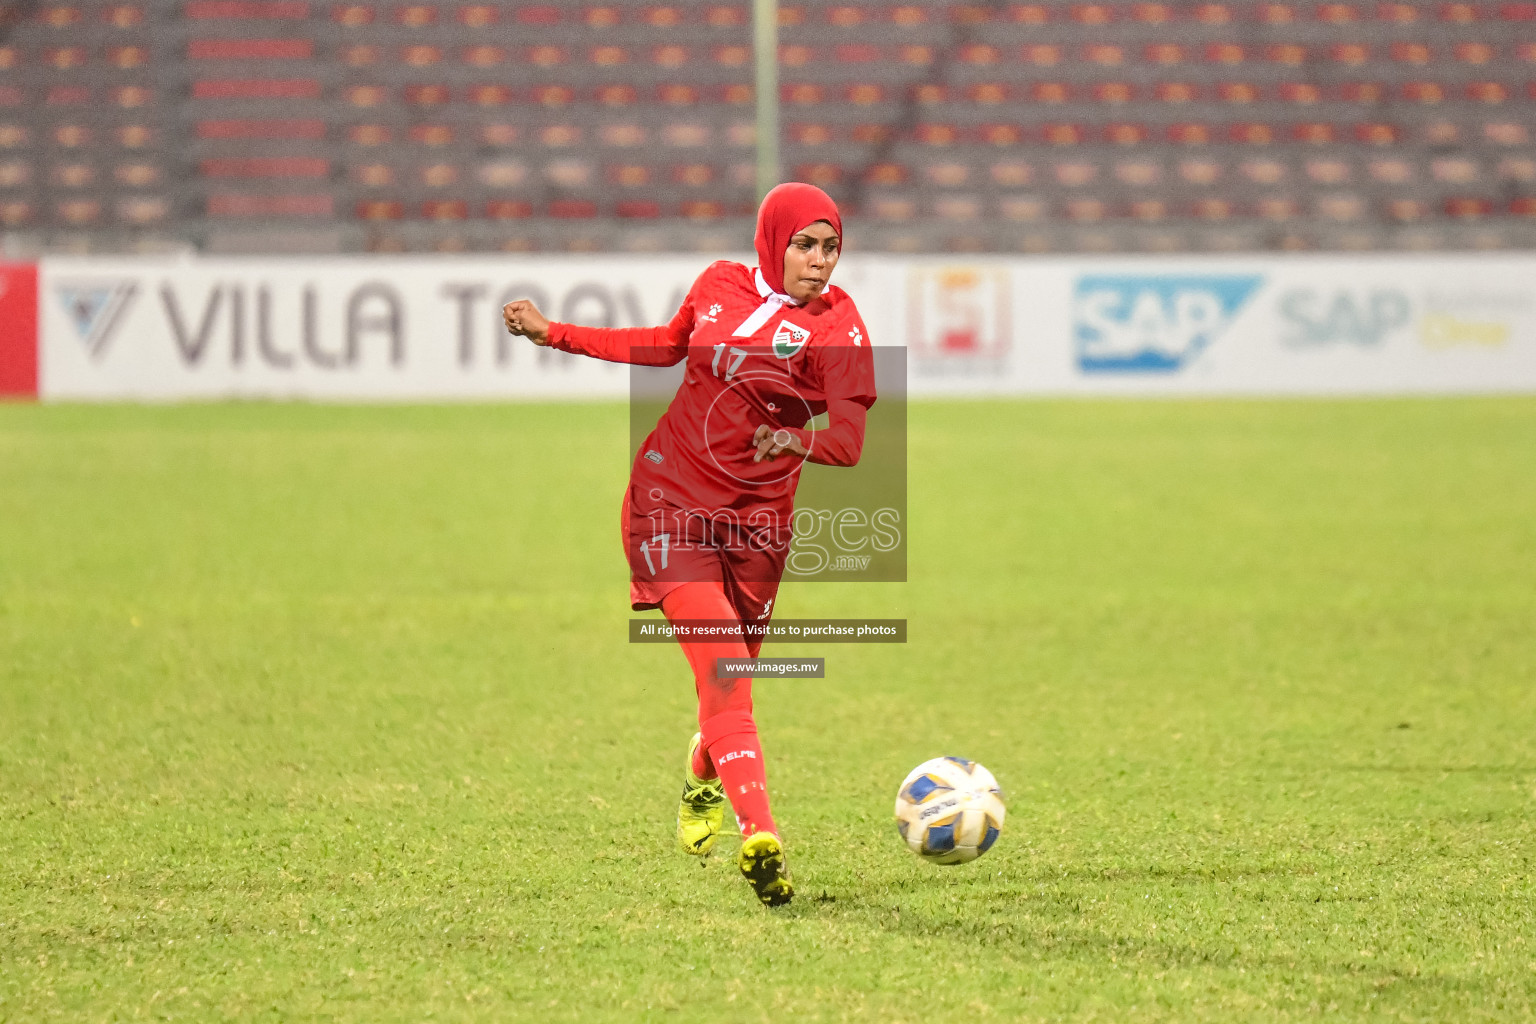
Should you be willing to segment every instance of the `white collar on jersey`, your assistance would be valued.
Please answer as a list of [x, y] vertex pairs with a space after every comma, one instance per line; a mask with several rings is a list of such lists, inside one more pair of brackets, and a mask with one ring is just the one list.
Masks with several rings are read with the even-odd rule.
[[760, 269], [755, 269], [755, 284], [760, 296], [764, 299], [763, 303], [744, 321], [733, 331], [732, 337], [751, 337], [782, 307], [800, 305], [796, 301], [786, 294], [776, 292], [769, 286]]

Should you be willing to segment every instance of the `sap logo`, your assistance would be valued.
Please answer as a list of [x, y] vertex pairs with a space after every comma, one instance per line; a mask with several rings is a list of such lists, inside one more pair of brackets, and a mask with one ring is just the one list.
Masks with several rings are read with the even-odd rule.
[[1400, 292], [1389, 289], [1374, 289], [1367, 292], [1324, 292], [1308, 289], [1296, 289], [1283, 294], [1279, 301], [1279, 313], [1289, 326], [1281, 341], [1288, 346], [1299, 347], [1346, 343], [1367, 346], [1378, 345], [1385, 336], [1408, 325], [1411, 318], [1410, 300]]
[[1073, 330], [1079, 368], [1086, 373], [1174, 373], [1195, 359], [1208, 345], [1215, 341], [1262, 282], [1261, 275], [1139, 275], [1107, 276], [1080, 277], [1075, 288]]

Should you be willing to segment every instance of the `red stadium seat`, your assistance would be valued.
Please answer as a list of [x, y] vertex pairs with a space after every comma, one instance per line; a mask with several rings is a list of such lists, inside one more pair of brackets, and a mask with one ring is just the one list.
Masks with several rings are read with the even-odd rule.
[[10, 200], [0, 200], [0, 223], [8, 227], [20, 227], [29, 223], [33, 217], [33, 209], [30, 203], [24, 201]]
[[1091, 183], [1097, 179], [1099, 171], [1097, 164], [1089, 162], [1071, 162], [1054, 165], [1052, 169], [1055, 180], [1060, 184], [1067, 187], [1081, 187]]
[[1504, 21], [1523, 22], [1536, 21], [1536, 3], [1524, 2], [1500, 4], [1499, 15]]
[[1232, 21], [1232, 13], [1230, 8], [1227, 4], [1219, 3], [1205, 3], [1196, 5], [1192, 13], [1193, 20], [1203, 24], [1226, 24]]
[[396, 221], [404, 218], [404, 207], [401, 202], [392, 200], [359, 200], [354, 210], [355, 219], [370, 221]]
[[1457, 219], [1466, 219], [1470, 220], [1481, 219], [1492, 213], [1493, 205], [1491, 201], [1485, 198], [1463, 197], [1452, 197], [1445, 200], [1445, 211], [1447, 215]]
[[1001, 147], [1015, 146], [1021, 143], [1023, 139], [1023, 130], [1015, 123], [986, 123], [977, 127], [977, 137], [980, 142]]
[[1525, 124], [1514, 122], [1492, 122], [1484, 125], [1484, 133], [1487, 140], [1495, 145], [1514, 146], [1526, 145], [1529, 140], [1529, 133]]
[[393, 131], [389, 126], [377, 124], [360, 124], [351, 126], [348, 130], [348, 140], [356, 145], [371, 146], [385, 145], [391, 142], [393, 137]]
[[471, 104], [481, 107], [490, 107], [505, 106], [511, 104], [514, 99], [514, 93], [508, 86], [497, 84], [478, 84], [467, 87], [464, 98]]
[[921, 83], [913, 87], [910, 94], [912, 99], [920, 105], [931, 106], [946, 103], [950, 97], [948, 87], [941, 83]]
[[304, 20], [310, 17], [310, 4], [301, 0], [192, 0], [185, 5], [184, 12], [186, 17], [193, 20]]
[[727, 67], [746, 67], [752, 62], [752, 52], [750, 47], [734, 44], [733, 45], [717, 46], [711, 52], [711, 57], [716, 64]]
[[437, 199], [423, 201], [421, 208], [421, 215], [423, 219], [442, 222], [449, 221], [460, 221], [468, 219], [469, 213], [468, 203], [464, 200], [454, 199]]
[[1149, 133], [1145, 124], [1130, 122], [1117, 122], [1106, 125], [1104, 129], [1104, 137], [1107, 142], [1120, 146], [1129, 146], [1141, 144], [1148, 140]]
[[653, 48], [650, 55], [651, 61], [656, 65], [669, 68], [680, 68], [690, 64], [690, 51], [686, 47], [673, 44], [667, 44]]
[[84, 198], [75, 198], [61, 201], [54, 206], [56, 214], [60, 220], [72, 226], [81, 227], [94, 224], [101, 219], [102, 205], [99, 200]]
[[1003, 14], [1003, 20], [1018, 24], [1040, 25], [1048, 23], [1051, 19], [1050, 8], [1043, 4], [1028, 3], [1030, 4], [1011, 4]]
[[1058, 104], [1068, 102], [1072, 95], [1072, 88], [1070, 84], [1062, 82], [1037, 82], [1032, 84], [1029, 90], [1030, 99], [1037, 103]]
[[370, 163], [353, 166], [349, 172], [349, 176], [355, 183], [369, 187], [382, 187], [396, 184], [397, 177], [395, 169], [387, 164], [379, 163]]
[[71, 149], [81, 147], [88, 144], [92, 138], [92, 132], [90, 128], [84, 125], [72, 123], [57, 124], [51, 133], [54, 143], [62, 148]]
[[1468, 3], [1441, 3], [1439, 10], [1439, 19], [1443, 22], [1447, 22], [1459, 24], [1469, 24], [1479, 20], [1479, 13], [1477, 5]]
[[532, 215], [532, 205], [526, 201], [501, 199], [488, 201], [485, 208], [485, 216], [490, 219], [497, 220], [525, 219]]
[[704, 187], [715, 180], [715, 170], [711, 165], [704, 163], [688, 163], [671, 166], [669, 177], [674, 183], [692, 187]]
[[1251, 82], [1225, 82], [1217, 84], [1217, 95], [1223, 102], [1242, 104], [1248, 104], [1258, 101], [1261, 97], [1260, 87], [1256, 84]]
[[693, 106], [699, 102], [699, 91], [692, 86], [680, 83], [670, 83], [659, 86], [656, 93], [657, 97], [662, 103], [673, 106]]
[[1045, 203], [1040, 198], [1029, 196], [1011, 196], [1001, 198], [998, 203], [998, 213], [1007, 220], [1019, 222], [1035, 222], [1044, 219], [1048, 211]]
[[1279, 98], [1286, 102], [1307, 105], [1316, 104], [1322, 100], [1322, 92], [1318, 85], [1310, 82], [1284, 82], [1279, 85], [1277, 91]]
[[1346, 24], [1360, 20], [1360, 13], [1352, 4], [1344, 3], [1324, 3], [1318, 5], [1315, 12], [1317, 20], [1325, 23], [1336, 24]]
[[1264, 55], [1265, 60], [1271, 63], [1280, 64], [1293, 67], [1300, 66], [1306, 62], [1308, 55], [1307, 49], [1302, 45], [1285, 43], [1271, 45], [1265, 48]]
[[1168, 43], [1155, 43], [1144, 47], [1144, 58], [1147, 62], [1168, 66], [1182, 63], [1187, 59], [1185, 49], [1178, 44]]
[[1529, 196], [1525, 197], [1517, 197], [1510, 200], [1509, 211], [1512, 215], [1527, 217], [1536, 217], [1536, 196]]
[[120, 29], [126, 29], [138, 27], [143, 23], [145, 16], [144, 6], [140, 4], [113, 4], [101, 9], [101, 21]]
[[1117, 162], [1114, 167], [1114, 177], [1124, 184], [1140, 187], [1152, 186], [1162, 179], [1162, 167], [1155, 163], [1142, 160]]
[[1006, 187], [1019, 187], [1029, 184], [1034, 178], [1034, 167], [1028, 163], [1016, 160], [1009, 160], [995, 163], [989, 168], [989, 176], [995, 184]]
[[192, 98], [202, 100], [238, 100], [242, 99], [287, 100], [316, 99], [322, 94], [319, 80], [307, 78], [287, 79], [265, 78], [249, 79], [206, 79], [194, 81], [192, 85]]
[[372, 24], [377, 18], [377, 6], [373, 4], [335, 4], [332, 8], [332, 19], [341, 24], [348, 27], [360, 27]]
[[620, 122], [604, 125], [599, 130], [599, 137], [602, 144], [609, 146], [626, 148], [639, 146], [645, 143], [648, 135], [646, 128], [633, 122]]
[[1258, 5], [1256, 13], [1257, 19], [1261, 23], [1273, 25], [1290, 24], [1296, 21], [1297, 15], [1295, 5], [1288, 3], [1263, 3]]
[[154, 142], [156, 137], [155, 130], [149, 126], [138, 124], [127, 124], [119, 127], [115, 134], [118, 144], [124, 148], [133, 149], [146, 148]]
[[14, 188], [25, 184], [31, 179], [31, 168], [28, 164], [18, 161], [11, 160], [0, 163], [0, 188]]
[[1265, 197], [1255, 202], [1255, 212], [1264, 219], [1277, 222], [1282, 222], [1295, 219], [1298, 212], [1297, 203], [1292, 199], [1285, 197]]
[[1393, 42], [1390, 51], [1391, 60], [1401, 63], [1420, 64], [1427, 64], [1432, 58], [1432, 52], [1426, 44], [1406, 41]]
[[1400, 139], [1400, 132], [1396, 126], [1383, 123], [1362, 123], [1356, 125], [1354, 129], [1355, 139], [1359, 142], [1370, 145], [1393, 145]]
[[1191, 184], [1200, 185], [1210, 185], [1220, 180], [1224, 174], [1224, 168], [1219, 162], [1208, 159], [1195, 159], [1181, 161], [1178, 167], [1178, 174], [1181, 179]]
[[1137, 88], [1134, 84], [1120, 81], [1098, 82], [1093, 88], [1092, 93], [1094, 100], [1100, 103], [1115, 105], [1127, 103], [1136, 98]]
[[569, 50], [565, 47], [550, 45], [539, 45], [528, 48], [525, 54], [525, 58], [528, 63], [540, 68], [548, 68], [569, 62], [570, 56]]
[[1131, 202], [1128, 211], [1132, 218], [1147, 223], [1156, 223], [1166, 220], [1168, 215], [1168, 208], [1165, 201], [1156, 199], [1139, 199]]
[[1086, 135], [1085, 127], [1081, 124], [1065, 123], [1048, 123], [1042, 126], [1041, 135], [1042, 139], [1049, 144], [1057, 146], [1074, 146], [1082, 143]]
[[451, 98], [451, 91], [448, 85], [440, 83], [407, 85], [403, 91], [403, 99], [407, 105], [429, 107], [445, 105]]
[[[89, 104], [92, 99], [92, 92], [87, 86], [56, 85], [49, 88], [44, 101], [47, 106], [72, 106]], [[0, 87], [0, 105], [12, 105], [7, 101], [12, 93], [16, 96], [16, 106], [20, 103], [21, 90], [8, 90]]]
[[1493, 61], [1497, 55], [1497, 49], [1493, 46], [1484, 42], [1463, 41], [1457, 43], [1453, 48], [1453, 54], [1458, 61], [1471, 64], [1484, 65]]
[[308, 39], [244, 38], [230, 39], [195, 39], [188, 42], [186, 52], [190, 60], [218, 60], [222, 61], [239, 60], [308, 60], [314, 57], [313, 41]]
[[589, 219], [597, 216], [597, 209], [596, 204], [588, 200], [568, 199], [551, 201], [549, 208], [549, 216], [559, 219]]
[[1338, 159], [1313, 159], [1306, 162], [1305, 171], [1309, 179], [1320, 184], [1334, 185], [1348, 181], [1352, 174], [1352, 168], [1348, 162]]
[[1247, 52], [1241, 44], [1230, 42], [1208, 43], [1203, 50], [1203, 59], [1208, 63], [1217, 63], [1231, 66], [1243, 63], [1247, 58]]
[[604, 67], [613, 67], [629, 63], [629, 53], [625, 48], [611, 45], [601, 45], [589, 49], [586, 55], [589, 63]]
[[1174, 103], [1187, 103], [1199, 98], [1200, 92], [1199, 87], [1193, 83], [1181, 82], [1166, 82], [1158, 82], [1154, 89], [1155, 98], [1161, 102]]
[[1210, 142], [1212, 133], [1209, 125], [1199, 122], [1181, 122], [1168, 125], [1166, 132], [1169, 141], [1177, 144], [1190, 145], [1204, 145]]
[[203, 139], [240, 140], [323, 139], [326, 135], [325, 121], [317, 119], [224, 119], [198, 121], [195, 128], [197, 137]]
[[616, 203], [615, 212], [618, 217], [626, 219], [652, 219], [661, 217], [661, 207], [659, 203], [647, 200], [627, 200]]
[[1486, 104], [1498, 104], [1506, 102], [1509, 98], [1509, 91], [1502, 83], [1486, 81], [1468, 83], [1465, 87], [1465, 95], [1470, 100]]
[[435, 4], [406, 4], [395, 7], [392, 18], [395, 23], [412, 28], [420, 28], [429, 26], [437, 22], [439, 13]]
[[887, 161], [870, 165], [864, 171], [862, 179], [866, 184], [892, 186], [904, 184], [908, 181], [910, 172], [906, 166], [899, 163]]
[[901, 62], [911, 66], [926, 67], [933, 63], [935, 55], [932, 47], [921, 45], [903, 45], [898, 48], [897, 54]]
[[1334, 144], [1337, 140], [1338, 132], [1335, 124], [1328, 122], [1299, 122], [1292, 125], [1290, 133], [1292, 139], [1298, 142], [1321, 146]]
[[857, 106], [869, 106], [887, 101], [888, 95], [884, 86], [872, 83], [854, 83], [845, 87], [845, 97], [847, 101]]
[[205, 211], [211, 217], [252, 218], [283, 218], [306, 219], [332, 217], [334, 212], [334, 198], [328, 194], [255, 195], [239, 193], [216, 193], [208, 197]]
[[1399, 24], [1409, 24], [1417, 21], [1419, 14], [1417, 5], [1410, 3], [1377, 3], [1377, 16], [1379, 20]]
[[116, 218], [121, 222], [140, 227], [161, 223], [167, 220], [171, 211], [171, 204], [166, 198], [158, 196], [128, 196], [119, 199], [115, 205]]
[[956, 162], [939, 162], [925, 167], [925, 175], [931, 184], [947, 188], [961, 187], [969, 182], [971, 169], [968, 164]]
[[65, 71], [80, 67], [87, 63], [87, 52], [84, 47], [76, 46], [51, 48], [43, 52], [43, 61], [56, 70]]
[[827, 144], [833, 140], [833, 131], [828, 125], [820, 123], [798, 123], [787, 126], [785, 133], [790, 140], [799, 146], [815, 146]]
[[1062, 51], [1059, 46], [1046, 44], [1031, 44], [1023, 47], [1021, 53], [1021, 57], [1024, 62], [1038, 67], [1053, 67], [1059, 65], [1062, 59]]
[[533, 88], [530, 95], [532, 100], [539, 105], [549, 108], [560, 108], [569, 105], [576, 97], [575, 91], [571, 87], [563, 85], [540, 85]]
[[1102, 200], [1091, 198], [1069, 199], [1065, 205], [1065, 213], [1068, 219], [1080, 223], [1095, 223], [1104, 220], [1109, 212], [1108, 205]]
[[129, 70], [147, 66], [150, 58], [149, 50], [144, 46], [110, 46], [106, 51], [106, 58], [109, 65], [120, 70]]

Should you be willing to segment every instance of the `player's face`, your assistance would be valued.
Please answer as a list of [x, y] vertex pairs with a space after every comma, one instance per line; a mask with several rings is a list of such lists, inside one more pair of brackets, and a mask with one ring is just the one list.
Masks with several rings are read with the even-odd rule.
[[796, 233], [791, 239], [785, 253], [785, 278], [782, 291], [801, 304], [820, 296], [828, 285], [840, 251], [840, 239], [835, 230], [825, 222], [817, 222]]

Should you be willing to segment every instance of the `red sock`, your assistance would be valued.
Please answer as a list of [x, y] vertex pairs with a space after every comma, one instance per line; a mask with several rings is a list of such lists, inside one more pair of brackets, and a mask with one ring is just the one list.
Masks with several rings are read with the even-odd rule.
[[[691, 641], [680, 644], [693, 670], [699, 705], [699, 718], [702, 740], [691, 765], [694, 775], [707, 779], [719, 776], [745, 836], [758, 831], [777, 831], [769, 809], [763, 755], [752, 713], [751, 678], [718, 678], [715, 671], [717, 658], [742, 659], [756, 654], [739, 638], [723, 641]], [[674, 589], [663, 601], [663, 609], [669, 620], [740, 621], [720, 582], [693, 582]]]
[[725, 711], [705, 721], [702, 726], [704, 742], [719, 773], [723, 789], [731, 803], [744, 838], [762, 830], [778, 834], [769, 804], [763, 755], [756, 727], [750, 711], [738, 708]]

